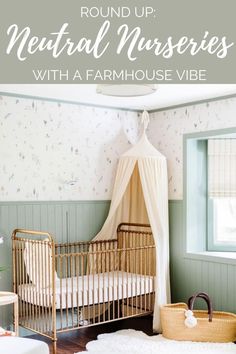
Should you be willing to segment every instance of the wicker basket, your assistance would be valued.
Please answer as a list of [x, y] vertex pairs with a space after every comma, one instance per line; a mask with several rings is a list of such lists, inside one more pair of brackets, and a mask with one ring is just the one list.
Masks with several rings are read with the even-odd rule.
[[[188, 304], [182, 303], [170, 304], [166, 305], [161, 308], [161, 319], [163, 336], [169, 339], [183, 341], [210, 342], [231, 342], [236, 341], [236, 315], [231, 313], [212, 311], [212, 304], [209, 297], [206, 293], [197, 293], [189, 299]], [[208, 311], [194, 310], [193, 314], [195, 318], [193, 322], [197, 322], [193, 328], [188, 328], [185, 323], [187, 314], [191, 316], [191, 312], [186, 312], [186, 309], [192, 311], [194, 303], [197, 297], [204, 299], [207, 303], [208, 307]]]

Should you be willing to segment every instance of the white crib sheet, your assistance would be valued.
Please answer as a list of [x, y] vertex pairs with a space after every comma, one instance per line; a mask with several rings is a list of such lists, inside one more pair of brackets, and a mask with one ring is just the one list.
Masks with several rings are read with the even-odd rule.
[[[96, 274], [69, 278], [58, 279], [56, 282], [56, 308], [61, 309], [90, 305], [136, 296], [152, 293], [154, 291], [153, 284], [153, 278], [152, 276], [130, 273], [119, 271], [114, 272], [100, 273]], [[24, 301], [41, 306], [49, 306], [52, 302], [52, 297], [50, 294], [50, 289], [37, 289], [35, 285], [31, 284], [23, 284], [18, 287], [18, 293], [20, 298]]]

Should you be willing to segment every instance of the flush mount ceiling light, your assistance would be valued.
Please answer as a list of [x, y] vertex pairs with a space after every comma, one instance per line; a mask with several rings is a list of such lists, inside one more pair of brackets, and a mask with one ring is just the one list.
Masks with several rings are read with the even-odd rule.
[[98, 85], [97, 86], [96, 93], [105, 95], [109, 96], [126, 97], [132, 97], [148, 95], [155, 92], [157, 89], [157, 85], [151, 84], [102, 84]]

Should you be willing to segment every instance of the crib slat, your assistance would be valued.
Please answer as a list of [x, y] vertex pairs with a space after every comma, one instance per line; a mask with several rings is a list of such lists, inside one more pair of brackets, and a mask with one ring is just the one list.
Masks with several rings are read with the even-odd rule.
[[85, 294], [84, 277], [84, 270], [85, 272], [84, 263], [84, 255], [82, 255], [82, 263], [81, 268], [82, 284], [82, 314], [84, 314], [84, 304], [85, 298], [84, 294]]
[[[95, 302], [94, 304], [95, 300], [94, 292], [95, 286], [95, 281], [94, 276], [95, 276], [94, 272], [94, 268], [93, 266], [91, 270], [92, 272], [92, 290], [91, 288], [92, 294], [92, 319], [94, 324], [95, 322]], [[95, 255], [93, 253], [92, 257], [92, 264], [94, 264], [94, 259]], [[93, 246], [93, 251], [94, 253], [94, 244]]]
[[[117, 312], [117, 316], [119, 320], [120, 317], [120, 281], [119, 272], [117, 269], [117, 307], [118, 305]], [[120, 252], [118, 249], [117, 254], [117, 256], [120, 261]]]
[[64, 258], [60, 257], [57, 259], [59, 260], [58, 265], [59, 263], [59, 269], [60, 273], [59, 271], [60, 283], [60, 295], [59, 293], [60, 301], [60, 321], [61, 329], [63, 329], [63, 317], [62, 300], [62, 294], [63, 294], [62, 290], [62, 286], [63, 270], [63, 259]]
[[91, 317], [90, 312], [90, 285], [90, 267], [92, 258], [92, 254], [88, 254], [87, 257], [88, 275], [87, 282], [88, 286], [87, 297], [87, 304], [88, 314], [88, 318], [90, 318]]
[[[148, 274], [151, 275], [151, 266], [150, 261], [151, 263], [151, 257], [150, 250], [148, 250], [148, 267], [149, 269]], [[151, 308], [151, 295], [150, 291], [151, 285], [151, 280], [149, 280], [148, 284], [149, 282], [149, 308]]]
[[[143, 249], [141, 249], [140, 252], [140, 265], [141, 263], [140, 270], [140, 306], [141, 312], [143, 311], [143, 307], [142, 298], [143, 300], [142, 291], [142, 287], [144, 287], [143, 280]], [[141, 238], [140, 243], [140, 244], [143, 248], [143, 243]], [[145, 283], [145, 280], [144, 281]]]
[[147, 272], [146, 263], [147, 259], [146, 254], [147, 256], [147, 251], [145, 248], [144, 253], [144, 273], [145, 277], [144, 288], [144, 310], [146, 313], [147, 309], [147, 302], [146, 295], [147, 291], [146, 286], [146, 280]]
[[[18, 252], [20, 255], [20, 263], [22, 268], [22, 272], [20, 271], [20, 278], [22, 273], [22, 279], [18, 279], [17, 289], [20, 284], [25, 284], [27, 283], [26, 278], [24, 263], [23, 258], [23, 244], [20, 240], [18, 243]], [[25, 301], [22, 301], [20, 298], [19, 301], [19, 316], [22, 317], [20, 316], [24, 317], [25, 315]], [[26, 293], [25, 288], [24, 286], [23, 295], [25, 299]], [[13, 290], [16, 292], [16, 289]]]
[[[46, 243], [44, 240], [43, 247], [39, 247], [41, 248], [42, 258], [41, 266], [43, 267], [43, 262], [44, 264], [44, 272], [42, 268], [42, 273], [44, 273], [44, 279], [43, 284], [45, 290], [44, 291], [42, 302], [43, 310], [43, 323], [44, 331], [47, 332], [46, 310], [46, 294], [48, 286], [51, 286], [51, 281], [50, 283], [51, 277], [50, 262], [47, 269], [47, 254], [50, 252], [47, 252], [48, 247], [46, 247]], [[46, 276], [45, 272], [48, 271], [48, 285], [47, 282]]]
[[117, 262], [116, 249], [114, 246], [113, 253], [113, 258], [114, 264], [112, 284], [113, 284], [112, 293], [113, 305], [112, 303], [113, 310], [113, 314], [112, 315], [114, 320], [116, 317], [116, 307], [117, 301], [115, 301], [116, 292], [115, 289], [117, 285], [116, 281], [116, 273], [118, 268], [117, 266]]
[[[107, 296], [106, 294], [108, 301], [106, 307], [106, 321], [111, 321], [111, 299], [110, 290], [111, 284], [110, 286], [111, 281], [111, 277], [110, 260], [110, 253], [106, 253], [107, 265], [107, 270], [106, 268], [107, 274], [107, 286], [106, 290]], [[110, 249], [109, 245], [106, 245], [106, 249]]]
[[[41, 310], [40, 306], [41, 302], [41, 295], [39, 291], [37, 291], [37, 298], [36, 315], [36, 319], [35, 326], [37, 331], [40, 331], [40, 326], [39, 322], [41, 318]], [[39, 256], [37, 256], [36, 267], [34, 273], [36, 274], [34, 274], [36, 285], [36, 287], [40, 288], [40, 284], [39, 279], [40, 269]], [[36, 254], [38, 254], [39, 242], [34, 246], [33, 242], [31, 242], [31, 252], [32, 256], [31, 261], [31, 267], [35, 267], [34, 262], [35, 262], [33, 254], [33, 253], [35, 249]], [[32, 315], [32, 311], [34, 311], [35, 310], [32, 304], [32, 302], [29, 307], [29, 313], [28, 318], [30, 319]], [[30, 291], [30, 297], [32, 296]]]
[[70, 326], [68, 324], [69, 319], [67, 318], [69, 317], [68, 314], [68, 257], [66, 257], [65, 260], [65, 273], [66, 287], [66, 291], [65, 295], [66, 299], [66, 327]]
[[71, 255], [69, 258], [70, 271], [71, 283], [71, 291], [70, 289], [71, 293], [71, 315], [72, 327], [74, 327], [74, 300], [73, 302], [74, 296], [74, 290], [73, 277], [72, 270], [74, 258], [74, 255]]
[[[134, 312], [133, 314], [134, 309], [133, 296], [133, 272], [131, 270], [131, 266], [132, 254], [132, 250], [129, 250], [128, 253], [128, 262], [127, 266], [129, 271], [130, 271], [130, 281], [131, 297], [131, 316], [133, 316]], [[130, 304], [130, 301], [129, 302]]]
[[[102, 290], [103, 288], [102, 293], [103, 300], [102, 303], [103, 321], [105, 321], [105, 278], [104, 271], [105, 267], [103, 263], [102, 265], [102, 279], [103, 285]], [[100, 253], [101, 257], [101, 264], [103, 259], [103, 258], [105, 254], [104, 254], [103, 250], [103, 246], [101, 244], [101, 249]]]
[[[99, 271], [97, 275], [98, 277], [98, 284], [97, 288], [98, 304], [98, 322], [102, 321], [101, 320], [101, 314], [100, 297], [100, 273]], [[99, 257], [95, 255], [94, 265], [95, 263], [96, 265], [96, 269], [98, 269], [99, 265]], [[96, 252], [98, 251], [99, 247], [98, 243], [97, 245], [96, 243]]]
[[[77, 255], [75, 255], [75, 268], [76, 284], [76, 303], [77, 319], [77, 327], [79, 323], [79, 280], [80, 268], [80, 264], [79, 259]], [[76, 250], [75, 251], [76, 253]]]

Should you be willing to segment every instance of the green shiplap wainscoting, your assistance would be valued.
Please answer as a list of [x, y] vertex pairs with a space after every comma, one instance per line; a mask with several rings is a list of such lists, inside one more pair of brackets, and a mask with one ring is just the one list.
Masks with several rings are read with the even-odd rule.
[[236, 312], [236, 258], [234, 262], [228, 262], [223, 259], [218, 261], [209, 258], [205, 260], [186, 254], [184, 216], [183, 214], [184, 210], [182, 201], [169, 201], [170, 227], [170, 248], [171, 270], [171, 277], [172, 299], [173, 302], [185, 301], [195, 292], [200, 290], [208, 293], [212, 299], [214, 308], [218, 310]]
[[[57, 241], [64, 242], [78, 240], [90, 240], [100, 229], [108, 213], [110, 201], [77, 201], [75, 202], [6, 202], [0, 203], [0, 236], [5, 236], [5, 242], [3, 247], [0, 247], [0, 265], [7, 265], [9, 269], [0, 275], [0, 290], [12, 290], [11, 267], [11, 233], [13, 229], [18, 227], [42, 230], [51, 232], [55, 237]], [[170, 249], [172, 302], [186, 301], [189, 296], [199, 290], [208, 292], [213, 299], [214, 307], [220, 310], [231, 311], [236, 312], [236, 259], [234, 263], [219, 262], [208, 260], [197, 259], [186, 254], [184, 218], [183, 214], [184, 210], [182, 201], [172, 200], [169, 203], [170, 225]], [[0, 307], [0, 325], [8, 324], [11, 320], [10, 312], [9, 308]]]

